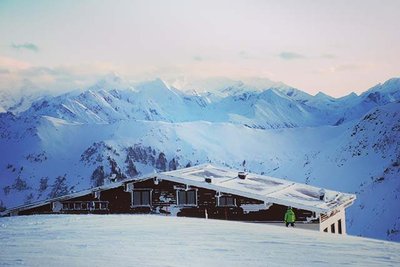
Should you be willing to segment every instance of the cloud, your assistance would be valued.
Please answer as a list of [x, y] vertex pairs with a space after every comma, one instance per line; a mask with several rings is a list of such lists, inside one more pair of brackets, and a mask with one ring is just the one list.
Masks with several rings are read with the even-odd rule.
[[12, 42], [11, 47], [18, 50], [22, 50], [24, 49], [29, 50], [34, 52], [38, 52], [39, 50], [38, 46], [32, 43], [25, 42], [27, 43], [17, 44], [13, 43]]
[[243, 59], [250, 59], [250, 57], [249, 53], [244, 50], [242, 50], [238, 52], [238, 56]]
[[332, 59], [336, 58], [336, 55], [327, 53], [323, 54], [322, 53], [321, 57], [327, 59]]
[[281, 52], [278, 56], [282, 59], [286, 60], [290, 60], [306, 58], [306, 56], [296, 53], [292, 52], [284, 51], [285, 52]]
[[363, 66], [355, 64], [344, 64], [336, 66], [330, 68], [330, 71], [333, 72], [335, 72], [350, 71], [357, 70], [363, 68]]
[[195, 56], [194, 55], [193, 60], [198, 61], [203, 61], [203, 58], [200, 56]]
[[5, 57], [0, 55], [0, 68], [11, 70], [17, 70], [29, 68], [31, 66], [30, 63], [12, 58], [8, 57]]
[[[109, 73], [113, 71], [119, 72], [121, 67], [104, 62], [98, 62], [82, 63], [78, 65], [64, 65], [52, 67], [44, 66], [37, 66], [11, 58], [0, 56], [0, 91], [16, 91], [22, 88], [26, 88], [32, 91], [50, 91], [56, 93], [68, 91], [72, 89], [85, 88], [92, 85]], [[144, 70], [143, 66], [140, 70]]]
[[372, 69], [376, 67], [374, 64], [370, 63], [362, 63], [358, 64], [346, 63], [347, 64], [342, 64], [331, 66], [327, 68], [318, 69], [313, 71], [313, 73], [320, 74], [330, 74], [348, 72], [362, 71], [365, 70]]
[[11, 72], [9, 70], [4, 68], [0, 68], [0, 74], [8, 74]]

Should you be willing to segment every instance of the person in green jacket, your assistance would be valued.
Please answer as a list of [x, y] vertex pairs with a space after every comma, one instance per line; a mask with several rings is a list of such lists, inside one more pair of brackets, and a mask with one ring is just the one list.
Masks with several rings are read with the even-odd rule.
[[286, 222], [286, 227], [288, 227], [289, 223], [293, 228], [294, 226], [294, 225], [296, 217], [294, 212], [291, 207], [288, 207], [288, 208], [285, 214], [284, 218], [285, 224]]

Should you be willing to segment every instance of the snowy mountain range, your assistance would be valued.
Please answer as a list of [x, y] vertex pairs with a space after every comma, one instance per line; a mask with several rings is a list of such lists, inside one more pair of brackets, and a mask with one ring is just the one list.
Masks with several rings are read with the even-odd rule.
[[359, 96], [353, 93], [341, 98], [333, 98], [322, 93], [313, 96], [284, 84], [260, 80], [249, 82], [224, 79], [185, 84], [177, 88], [159, 79], [138, 83], [129, 83], [116, 76], [109, 76], [84, 90], [76, 90], [58, 95], [44, 94], [25, 94], [20, 97], [0, 94], [0, 208], [7, 208], [69, 193], [130, 177], [136, 177], [151, 172], [170, 170], [207, 162], [269, 175], [356, 194], [358, 199], [349, 210], [347, 226], [350, 234], [390, 240], [400, 241], [400, 212], [399, 208], [400, 188], [400, 78], [395, 78], [373, 87]]

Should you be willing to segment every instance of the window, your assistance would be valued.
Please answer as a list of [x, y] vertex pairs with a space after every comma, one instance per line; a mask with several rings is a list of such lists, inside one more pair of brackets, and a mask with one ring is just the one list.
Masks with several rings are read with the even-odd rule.
[[177, 205], [180, 206], [197, 206], [197, 190], [193, 190], [193, 189], [191, 190], [177, 190]]
[[62, 209], [64, 210], [68, 210], [69, 208], [69, 203], [62, 203], [63, 207]]
[[335, 224], [333, 224], [335, 223], [331, 224], [331, 233], [335, 233]]
[[82, 210], [88, 210], [88, 203], [86, 202], [82, 202], [81, 204]]
[[66, 202], [62, 203], [62, 210], [67, 211], [92, 210], [108, 210], [108, 201], [68, 201], [70, 202]]
[[322, 231], [327, 232], [328, 232], [328, 228], [326, 228]]
[[135, 207], [146, 206], [150, 206], [151, 204], [151, 190], [133, 190], [132, 193], [132, 206]]
[[100, 202], [100, 210], [107, 210], [108, 207], [108, 203], [106, 202]]
[[342, 234], [342, 222], [340, 218], [338, 221], [338, 233], [341, 234]]
[[109, 202], [107, 201], [92, 201], [88, 203], [89, 209], [90, 210], [108, 210], [108, 206]]
[[236, 199], [234, 197], [230, 196], [222, 196], [218, 197], [218, 206], [222, 206], [224, 207], [229, 206], [227, 207], [232, 206], [236, 206]]

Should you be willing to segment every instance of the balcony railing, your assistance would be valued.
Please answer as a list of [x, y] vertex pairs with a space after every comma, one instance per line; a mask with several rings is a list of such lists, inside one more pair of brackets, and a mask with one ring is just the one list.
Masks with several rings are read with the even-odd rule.
[[107, 201], [65, 201], [63, 202], [62, 203], [62, 211], [89, 211], [104, 210], [108, 210], [108, 206], [109, 202]]

